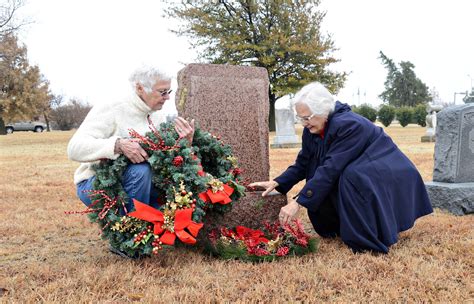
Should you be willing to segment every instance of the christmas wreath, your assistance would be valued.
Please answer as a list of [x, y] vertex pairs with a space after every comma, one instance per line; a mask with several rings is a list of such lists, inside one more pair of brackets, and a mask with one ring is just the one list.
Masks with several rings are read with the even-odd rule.
[[289, 256], [298, 256], [317, 251], [319, 241], [305, 232], [300, 220], [295, 220], [291, 223], [282, 226], [278, 221], [272, 224], [268, 223], [264, 223], [264, 230], [256, 230], [241, 226], [230, 229], [223, 227], [219, 230], [214, 230], [209, 233], [208, 243], [206, 247], [211, 254], [224, 259], [236, 259], [255, 262], [266, 261], [272, 261], [279, 258]]
[[90, 196], [92, 203], [83, 213], [88, 213], [91, 221], [98, 223], [102, 231], [102, 237], [109, 240], [111, 246], [132, 257], [155, 254], [165, 246], [175, 244], [176, 239], [185, 244], [196, 244], [196, 236], [203, 225], [202, 221], [206, 212], [225, 212], [230, 210], [232, 203], [244, 195], [245, 187], [241, 186], [240, 170], [230, 147], [221, 142], [219, 138], [196, 128], [191, 146], [185, 138], [180, 138], [172, 123], [162, 123], [158, 129], [149, 121], [150, 131], [143, 136], [133, 130], [129, 131], [131, 137], [137, 139], [149, 156], [148, 161], [153, 172], [152, 182], [158, 192], [158, 202], [152, 202], [151, 206], [134, 200], [134, 210], [127, 210], [126, 206], [129, 199], [121, 184], [122, 176], [130, 161], [123, 155], [114, 160], [104, 160], [95, 166], [96, 176]]

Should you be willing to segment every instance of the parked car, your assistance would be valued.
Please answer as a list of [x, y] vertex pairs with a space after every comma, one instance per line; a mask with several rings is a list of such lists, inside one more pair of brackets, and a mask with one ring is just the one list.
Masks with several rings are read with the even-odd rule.
[[16, 122], [9, 124], [5, 125], [6, 131], [6, 132], [10, 134], [14, 132], [15, 131], [26, 131], [43, 132], [46, 128], [47, 127], [45, 123], [37, 121], [22, 121], [20, 122]]

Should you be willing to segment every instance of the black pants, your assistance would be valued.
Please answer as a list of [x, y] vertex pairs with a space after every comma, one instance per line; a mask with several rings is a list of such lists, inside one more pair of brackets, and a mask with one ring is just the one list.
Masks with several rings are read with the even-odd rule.
[[308, 210], [308, 215], [311, 222], [315, 230], [321, 237], [326, 238], [332, 238], [340, 235], [340, 224], [339, 217], [337, 212], [336, 203], [337, 196], [334, 190], [334, 194], [329, 196], [326, 201], [323, 202], [317, 211], [313, 212], [313, 211]]

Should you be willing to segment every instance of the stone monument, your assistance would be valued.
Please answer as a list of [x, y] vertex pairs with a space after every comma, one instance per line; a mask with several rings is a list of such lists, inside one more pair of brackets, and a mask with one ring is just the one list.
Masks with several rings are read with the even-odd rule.
[[427, 113], [428, 113], [426, 117], [426, 125], [427, 129], [425, 135], [421, 137], [421, 142], [434, 142], [435, 140], [435, 134], [437, 122], [437, 113], [443, 109], [443, 106], [441, 105], [427, 104], [426, 109]]
[[433, 182], [425, 183], [433, 206], [434, 207], [445, 209], [457, 215], [469, 214], [474, 212], [474, 104], [467, 104], [465, 105], [455, 106], [444, 109], [437, 115], [436, 142], [435, 146]]
[[[268, 93], [269, 83], [267, 71], [263, 68], [225, 65], [201, 64], [189, 64], [178, 73], [178, 89], [176, 95], [176, 106], [180, 117], [194, 118], [200, 128], [221, 137], [222, 141], [231, 146], [240, 166], [243, 171], [242, 176], [248, 182], [269, 180], [269, 157], [268, 126], [269, 104]], [[261, 197], [262, 191], [249, 192], [234, 205], [231, 212], [221, 215], [210, 215], [206, 220], [208, 228], [224, 225], [231, 227], [241, 225], [253, 228], [261, 227], [261, 222], [266, 220], [271, 221], [277, 220], [280, 208], [286, 204], [286, 196], [276, 193], [264, 198]]]
[[292, 104], [291, 99], [289, 95], [285, 95], [277, 100], [275, 106], [276, 134], [270, 148], [292, 148], [301, 146], [295, 131], [295, 115]]

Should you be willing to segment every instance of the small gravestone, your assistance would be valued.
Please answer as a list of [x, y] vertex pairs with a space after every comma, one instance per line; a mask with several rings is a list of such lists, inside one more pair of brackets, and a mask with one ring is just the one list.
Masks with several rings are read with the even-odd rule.
[[437, 114], [437, 122], [433, 182], [425, 183], [433, 206], [434, 207], [445, 209], [455, 214], [460, 215], [468, 214], [474, 212], [474, 103], [446, 108]]
[[298, 147], [302, 144], [298, 142], [298, 138], [295, 132], [295, 116], [292, 105], [290, 95], [285, 95], [276, 101], [275, 107], [276, 134], [270, 148], [289, 148]]
[[[180, 116], [194, 118], [200, 128], [220, 137], [223, 142], [231, 146], [243, 172], [242, 176], [247, 182], [269, 180], [269, 157], [268, 126], [269, 104], [268, 94], [269, 82], [267, 72], [265, 68], [223, 65], [201, 64], [190, 64], [178, 73], [178, 90], [176, 94], [176, 106]], [[207, 227], [244, 225], [253, 228], [261, 227], [261, 222], [265, 220], [272, 221], [277, 220], [280, 208], [286, 204], [286, 196], [277, 194], [262, 198], [260, 192], [247, 192], [245, 197], [235, 204], [231, 212], [221, 215], [210, 216], [206, 219]]]

